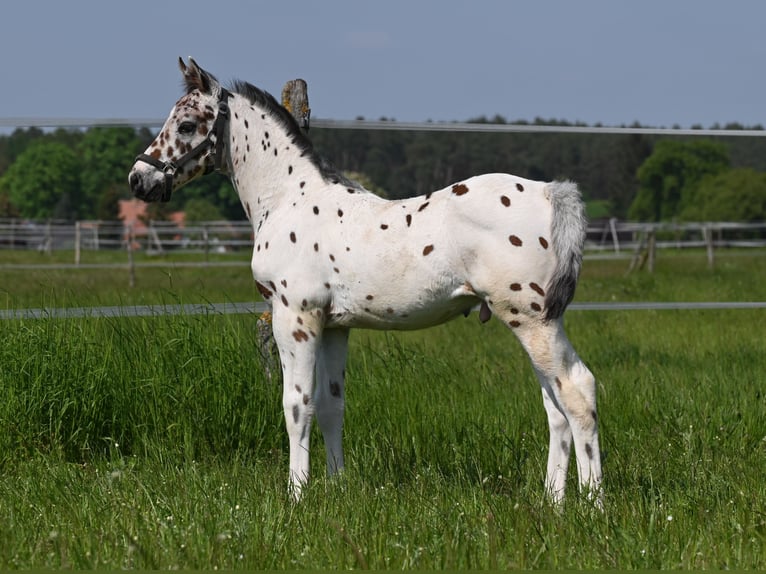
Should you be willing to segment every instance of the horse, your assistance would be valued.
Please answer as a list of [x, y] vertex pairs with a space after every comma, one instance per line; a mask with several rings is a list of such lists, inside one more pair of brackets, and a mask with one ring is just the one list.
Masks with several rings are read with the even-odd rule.
[[594, 376], [575, 351], [564, 330], [563, 315], [573, 297], [580, 272], [586, 224], [583, 204], [577, 185], [569, 181], [540, 182], [502, 173], [477, 175], [422, 196], [396, 200], [381, 199], [344, 175], [318, 154], [292, 115], [269, 93], [239, 79], [224, 87], [190, 57], [188, 65], [178, 58], [185, 88], [155, 140], [137, 157], [127, 179], [134, 195], [145, 201], [169, 201], [173, 191], [197, 177], [216, 170], [229, 176], [253, 229], [252, 273], [261, 296], [272, 304], [272, 326], [282, 369], [284, 418], [289, 441], [289, 491], [298, 500], [309, 479], [309, 434], [315, 416], [325, 442], [327, 474], [334, 475], [345, 467], [342, 440], [345, 399], [345, 368], [350, 328], [409, 330], [435, 326], [478, 308], [482, 324], [494, 316], [518, 337], [529, 358], [541, 388], [550, 435], [544, 490], [556, 504], [563, 500], [572, 444], [575, 452], [580, 489], [600, 503], [602, 475]]

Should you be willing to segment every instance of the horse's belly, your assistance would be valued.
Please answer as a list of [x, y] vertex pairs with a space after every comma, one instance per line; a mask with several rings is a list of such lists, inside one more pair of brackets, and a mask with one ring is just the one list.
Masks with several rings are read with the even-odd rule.
[[340, 326], [344, 327], [386, 330], [414, 330], [426, 328], [441, 324], [462, 315], [467, 315], [479, 301], [476, 297], [468, 296], [462, 296], [443, 300], [413, 303], [406, 305], [383, 305], [361, 304], [353, 309], [343, 310], [336, 310], [328, 316], [328, 327]]

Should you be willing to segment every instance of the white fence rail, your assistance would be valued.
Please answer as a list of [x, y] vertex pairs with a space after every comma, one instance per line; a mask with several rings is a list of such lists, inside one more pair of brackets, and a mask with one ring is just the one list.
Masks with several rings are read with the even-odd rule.
[[[248, 221], [207, 221], [180, 226], [172, 222], [158, 221], [132, 226], [119, 221], [83, 221], [73, 222], [0, 219], [0, 264], [4, 263], [2, 251], [27, 249], [50, 253], [55, 250], [73, 250], [75, 266], [81, 264], [82, 252], [105, 250], [125, 250], [131, 264], [133, 251], [140, 251], [150, 254], [161, 254], [173, 251], [187, 253], [223, 253], [249, 250], [252, 245], [252, 229]], [[750, 223], [721, 222], [677, 223], [649, 223], [623, 222], [612, 219], [593, 223], [587, 228], [586, 253], [609, 253], [633, 258], [631, 268], [647, 263], [652, 271], [658, 249], [706, 248], [709, 265], [713, 265], [715, 249], [724, 248], [766, 248], [766, 222]]]
[[210, 221], [181, 226], [167, 221], [151, 221], [147, 224], [131, 226], [119, 221], [85, 221], [69, 222], [55, 221], [41, 222], [22, 220], [0, 219], [0, 249], [28, 249], [47, 252], [55, 250], [73, 250], [77, 260], [82, 251], [116, 250], [120, 249], [143, 250], [149, 253], [160, 253], [173, 250], [183, 250], [189, 253], [224, 252], [250, 248], [252, 244], [252, 229], [248, 221]]

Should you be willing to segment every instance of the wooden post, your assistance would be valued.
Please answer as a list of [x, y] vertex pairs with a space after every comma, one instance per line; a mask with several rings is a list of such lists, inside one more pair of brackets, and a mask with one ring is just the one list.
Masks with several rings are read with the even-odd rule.
[[309, 132], [311, 108], [310, 110], [307, 89], [307, 83], [302, 79], [289, 80], [282, 89], [282, 105], [291, 113], [298, 123], [301, 129], [307, 132]]
[[45, 231], [44, 250], [46, 254], [51, 255], [52, 253], [52, 245], [51, 224], [51, 220], [49, 219], [46, 225]]
[[620, 249], [619, 240], [616, 227], [617, 218], [613, 217], [609, 219], [609, 225], [613, 241], [614, 249], [615, 253], [619, 253]]
[[81, 254], [81, 222], [76, 220], [75, 225], [74, 236], [74, 263], [79, 266], [80, 262]]
[[129, 285], [132, 289], [135, 285], [135, 268], [133, 254], [133, 244], [134, 240], [133, 229], [132, 224], [127, 224], [127, 253], [128, 257], [129, 277]]
[[713, 230], [710, 224], [706, 224], [703, 228], [703, 236], [706, 244], [707, 258], [708, 268], [712, 270], [714, 267], [714, 249]]
[[204, 245], [204, 259], [206, 266], [209, 261], [209, 235], [207, 225], [203, 225], [202, 233], [203, 237]]
[[653, 227], [649, 232], [648, 241], [648, 269], [650, 273], [654, 272], [656, 253], [656, 231]]

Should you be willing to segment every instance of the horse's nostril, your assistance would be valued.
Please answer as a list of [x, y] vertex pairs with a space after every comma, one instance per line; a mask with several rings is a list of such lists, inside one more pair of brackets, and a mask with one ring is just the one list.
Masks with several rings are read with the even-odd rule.
[[134, 195], [141, 198], [144, 194], [144, 189], [141, 177], [138, 173], [132, 172], [129, 176], [129, 185]]

